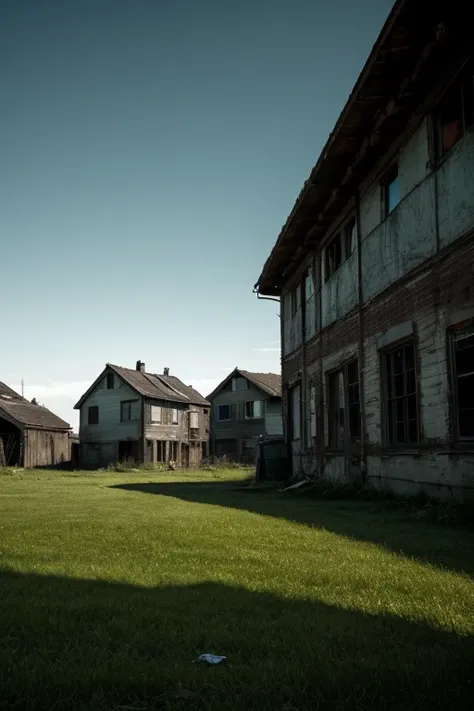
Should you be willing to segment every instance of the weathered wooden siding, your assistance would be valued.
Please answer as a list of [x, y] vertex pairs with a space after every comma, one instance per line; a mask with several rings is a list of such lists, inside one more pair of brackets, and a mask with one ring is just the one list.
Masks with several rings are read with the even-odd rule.
[[27, 468], [45, 466], [54, 466], [71, 461], [71, 447], [68, 432], [47, 431], [43, 430], [28, 429], [23, 432], [24, 438], [24, 466]]
[[[150, 440], [171, 440], [188, 441], [188, 417], [187, 413], [188, 407], [186, 404], [178, 403], [175, 404], [164, 401], [151, 400], [147, 399], [144, 404], [145, 412], [145, 439]], [[151, 423], [151, 406], [161, 406], [162, 419], [161, 423]], [[172, 421], [172, 409], [178, 409], [178, 423], [173, 425]]]
[[[140, 396], [120, 379], [117, 375], [114, 375], [114, 389], [106, 389], [106, 377], [100, 382], [95, 390], [89, 396], [83, 404], [80, 410], [80, 427], [79, 434], [81, 443], [89, 442], [94, 443], [119, 441], [124, 440], [137, 440], [140, 436], [140, 409], [139, 405], [135, 407], [136, 420], [121, 422], [121, 401], [140, 401]], [[88, 408], [92, 406], [99, 406], [99, 423], [95, 425], [88, 425]]]
[[282, 408], [281, 398], [277, 399], [267, 399], [265, 403], [265, 434], [269, 436], [281, 436], [283, 433]]
[[[450, 353], [448, 335], [453, 326], [474, 317], [474, 184], [473, 137], [469, 131], [438, 165], [433, 156], [430, 118], [426, 118], [402, 143], [399, 153], [381, 156], [379, 163], [361, 186], [359, 251], [361, 256], [360, 271], [355, 254], [323, 285], [321, 304], [323, 328], [306, 344], [290, 353], [283, 343], [283, 383], [285, 389], [302, 377], [302, 414], [304, 430], [300, 459], [306, 472], [338, 480], [348, 480], [356, 467], [373, 485], [412, 495], [421, 490], [437, 496], [462, 495], [474, 491], [474, 457], [471, 445], [458, 443], [454, 435], [453, 414], [454, 401], [450, 380]], [[406, 337], [414, 338], [417, 357], [417, 386], [420, 437], [416, 446], [386, 447], [383, 435], [383, 387], [380, 364], [382, 350]], [[345, 451], [329, 452], [327, 374], [356, 356], [362, 366], [361, 399], [365, 428], [357, 454], [345, 444]], [[393, 160], [397, 160], [400, 180], [400, 202], [385, 219], [383, 213], [380, 177]], [[316, 394], [316, 419], [313, 436], [308, 434], [310, 423], [308, 403], [308, 382], [313, 382]], [[318, 273], [323, 269], [324, 244], [332, 235], [331, 227], [313, 255]], [[292, 334], [299, 326], [299, 315], [292, 316], [283, 308], [283, 317], [295, 322], [282, 324], [283, 333]], [[300, 284], [306, 279], [303, 264], [299, 273]], [[294, 288], [294, 274], [286, 288]]]

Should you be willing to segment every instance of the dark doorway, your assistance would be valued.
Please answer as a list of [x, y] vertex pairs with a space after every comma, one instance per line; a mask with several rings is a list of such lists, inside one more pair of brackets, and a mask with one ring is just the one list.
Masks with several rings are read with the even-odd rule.
[[137, 441], [119, 441], [119, 461], [124, 462], [130, 461], [131, 462], [137, 462], [138, 446]]
[[18, 466], [22, 464], [21, 439], [21, 433], [19, 429], [11, 423], [5, 420], [0, 418], [0, 437], [1, 441], [0, 450], [0, 465], [13, 466]]

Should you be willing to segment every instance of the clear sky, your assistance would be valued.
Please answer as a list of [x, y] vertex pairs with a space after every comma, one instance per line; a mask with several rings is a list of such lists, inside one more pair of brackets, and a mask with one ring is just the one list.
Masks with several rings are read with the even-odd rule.
[[267, 372], [280, 370], [278, 303], [257, 300], [251, 291], [280, 229], [329, 134], [393, 4], [390, 0], [33, 0], [2, 0], [0, 7], [0, 277], [3, 297], [0, 339], [0, 379], [17, 388], [24, 377], [26, 398], [35, 397], [77, 427], [77, 415], [71, 407], [108, 362], [131, 367], [141, 358], [152, 373], [169, 365], [171, 372], [206, 394], [234, 367]]

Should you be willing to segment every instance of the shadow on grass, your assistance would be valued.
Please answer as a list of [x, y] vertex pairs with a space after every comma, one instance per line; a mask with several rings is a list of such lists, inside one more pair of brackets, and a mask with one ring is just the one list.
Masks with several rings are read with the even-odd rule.
[[[290, 600], [215, 583], [157, 588], [143, 588], [121, 584], [5, 572], [0, 573], [1, 604], [0, 609], [0, 692], [3, 709], [92, 709], [205, 709], [224, 711], [244, 708], [257, 710], [356, 709], [364, 710], [465, 709], [471, 707], [474, 648], [474, 637], [463, 637], [391, 616], [374, 616], [312, 602]], [[191, 662], [203, 651], [227, 655], [228, 663], [212, 669]]]
[[228, 507], [287, 520], [312, 527], [324, 529], [343, 536], [380, 545], [400, 554], [418, 559], [436, 566], [474, 575], [474, 534], [458, 530], [443, 528], [409, 520], [403, 512], [386, 510], [379, 502], [364, 502], [315, 499], [291, 493], [283, 494], [275, 490], [265, 490], [237, 488], [237, 483], [209, 482], [171, 483], [131, 483], [116, 485], [112, 488], [178, 498], [185, 501]]

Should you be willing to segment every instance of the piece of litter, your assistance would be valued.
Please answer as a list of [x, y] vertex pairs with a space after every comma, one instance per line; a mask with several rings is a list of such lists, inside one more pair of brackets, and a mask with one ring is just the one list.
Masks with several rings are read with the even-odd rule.
[[218, 664], [227, 659], [225, 656], [221, 656], [210, 654], [202, 654], [198, 657], [199, 658], [193, 661], [198, 662], [204, 662], [213, 665]]

